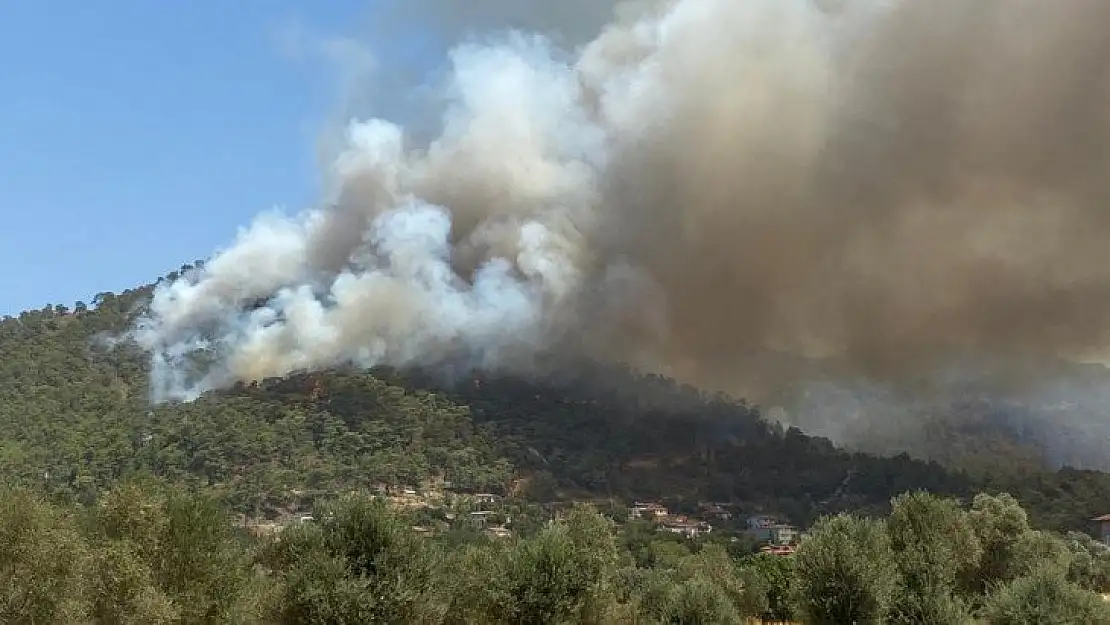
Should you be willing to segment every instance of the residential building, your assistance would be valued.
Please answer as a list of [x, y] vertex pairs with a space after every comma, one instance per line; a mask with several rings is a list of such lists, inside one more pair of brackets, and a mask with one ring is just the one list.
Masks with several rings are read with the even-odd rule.
[[695, 538], [700, 535], [704, 534], [708, 534], [712, 532], [712, 526], [707, 522], [690, 519], [685, 516], [678, 516], [676, 517], [668, 517], [661, 520], [661, 525], [665, 530], [673, 533], [680, 534], [688, 538]]
[[1110, 546], [1110, 514], [1106, 514], [1092, 519], [1098, 526], [1098, 539], [1102, 541], [1106, 545]]
[[631, 510], [631, 517], [657, 521], [669, 516], [668, 509], [659, 503], [651, 502], [635, 502]]
[[798, 531], [794, 526], [784, 523], [772, 516], [760, 515], [748, 518], [746, 533], [761, 542], [777, 545], [784, 545], [793, 543], [798, 538]]
[[729, 504], [717, 503], [701, 503], [700, 507], [704, 515], [713, 517], [719, 520], [726, 521], [730, 520], [732, 517], [732, 513], [729, 509]]

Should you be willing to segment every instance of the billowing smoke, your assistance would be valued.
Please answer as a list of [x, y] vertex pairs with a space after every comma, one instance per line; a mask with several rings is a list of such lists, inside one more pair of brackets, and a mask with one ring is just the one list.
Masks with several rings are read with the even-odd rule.
[[[538, 353], [581, 355], [629, 362], [708, 386], [764, 395], [801, 375], [794, 359], [824, 359], [837, 373], [889, 384], [976, 363], [1099, 358], [1110, 345], [1110, 7], [1104, 0], [685, 0], [603, 3], [610, 21], [596, 29], [533, 2], [482, 2], [481, 19], [450, 52], [448, 79], [433, 93], [443, 112], [431, 139], [384, 119], [353, 120], [347, 128], [345, 148], [327, 172], [336, 188], [320, 207], [293, 217], [265, 214], [197, 271], [160, 286], [133, 337], [154, 356], [154, 399], [186, 398], [229, 383], [342, 364], [403, 366], [463, 357], [482, 367], [526, 367]], [[442, 24], [454, 24], [451, 2], [426, 3], [443, 9]]]

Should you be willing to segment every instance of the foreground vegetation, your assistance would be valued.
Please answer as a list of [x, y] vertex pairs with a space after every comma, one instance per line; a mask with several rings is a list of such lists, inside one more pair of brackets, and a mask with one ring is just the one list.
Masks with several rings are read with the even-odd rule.
[[1110, 605], [1097, 595], [1110, 585], [1110, 550], [1082, 534], [1061, 535], [1030, 529], [1023, 509], [1010, 496], [977, 495], [966, 509], [954, 501], [919, 492], [896, 497], [889, 517], [872, 519], [840, 514], [819, 519], [791, 557], [731, 551], [727, 542], [693, 541], [659, 533], [637, 520], [617, 523], [587, 507], [574, 507], [561, 520], [540, 524], [514, 538], [489, 539], [460, 522], [441, 535], [421, 538], [411, 527], [412, 520], [369, 496], [349, 495], [319, 506], [314, 521], [292, 523], [275, 535], [256, 537], [239, 531], [210, 497], [154, 483], [127, 483], [88, 506], [52, 503], [21, 490], [3, 492], [0, 524], [0, 623], [332, 623], [667, 623], [712, 624], [796, 620], [814, 625], [853, 623], [988, 623], [1007, 624], [1110, 623]]

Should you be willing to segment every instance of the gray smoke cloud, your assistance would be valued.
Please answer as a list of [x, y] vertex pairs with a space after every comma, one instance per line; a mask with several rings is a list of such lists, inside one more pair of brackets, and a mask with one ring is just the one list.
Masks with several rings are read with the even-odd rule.
[[[806, 367], [887, 387], [952, 371], [955, 366], [1103, 357], [1110, 344], [1110, 36], [1110, 4], [1101, 0], [686, 0], [590, 3], [587, 13], [569, 10], [578, 3], [480, 2], [470, 14], [457, 2], [423, 0], [391, 14], [400, 21], [430, 15], [442, 37], [459, 39], [432, 100], [442, 103], [434, 133], [378, 118], [352, 120], [326, 173], [333, 189], [321, 206], [292, 217], [265, 213], [194, 273], [161, 285], [131, 336], [152, 354], [154, 400], [184, 399], [231, 383], [348, 363], [364, 366], [426, 364], [461, 353], [480, 366], [525, 367], [541, 351], [626, 361], [699, 384], [760, 397], [808, 375]], [[1022, 369], [1008, 364], [998, 379], [1029, 379]]]

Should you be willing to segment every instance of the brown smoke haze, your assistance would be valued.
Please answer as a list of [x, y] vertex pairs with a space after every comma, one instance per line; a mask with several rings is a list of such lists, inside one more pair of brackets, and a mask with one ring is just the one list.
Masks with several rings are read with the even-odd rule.
[[[842, 365], [876, 377], [932, 371], [955, 355], [1045, 357], [1095, 355], [1107, 346], [1110, 323], [1110, 36], [1110, 5], [1094, 1], [1034, 2], [902, 2], [834, 45], [835, 54], [817, 44], [835, 18], [791, 21], [786, 9], [771, 9], [745, 26], [764, 31], [755, 38], [691, 32], [688, 52], [673, 67], [666, 127], [647, 142], [620, 146], [604, 202], [613, 237], [602, 244], [648, 272], [666, 294], [669, 331], [660, 343], [661, 359], [696, 381], [727, 369], [738, 355], [769, 348], [795, 353], [835, 355]], [[749, 2], [721, 12], [750, 13]], [[741, 16], [719, 18], [740, 25]]]
[[[760, 400], [814, 372], [896, 386], [973, 363], [988, 363], [994, 381], [1021, 386], [1038, 374], [1025, 363], [1106, 358], [1110, 346], [1110, 3], [1101, 0], [685, 0], [591, 4], [581, 13], [570, 3], [421, 1], [392, 14], [391, 28], [420, 16], [443, 36], [459, 38], [444, 83], [433, 85], [443, 118], [432, 139], [420, 140], [402, 124], [375, 119], [350, 123], [345, 148], [328, 172], [333, 188], [325, 207], [293, 217], [264, 216], [197, 273], [161, 287], [134, 337], [155, 356], [156, 398], [182, 397], [236, 381], [349, 362], [363, 365], [427, 363], [462, 349], [483, 366], [521, 366], [542, 351], [627, 362]], [[182, 371], [182, 357], [198, 348], [217, 354], [217, 364], [197, 377]]]

